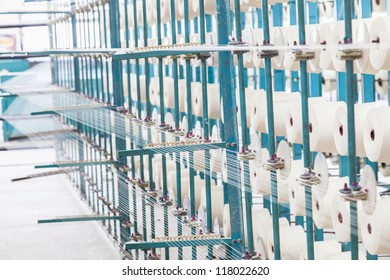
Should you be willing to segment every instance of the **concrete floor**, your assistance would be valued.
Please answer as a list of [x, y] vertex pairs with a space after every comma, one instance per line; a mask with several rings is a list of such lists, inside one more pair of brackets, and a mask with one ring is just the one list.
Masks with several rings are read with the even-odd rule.
[[38, 172], [42, 172], [43, 170], [35, 170], [32, 164], [50, 162], [55, 161], [54, 149], [29, 149], [25, 150], [0, 151], [0, 259], [22, 260], [41, 259], [50, 260], [54, 259], [67, 260], [93, 260], [100, 259], [109, 260], [121, 258], [119, 253], [98, 222], [43, 224], [37, 225], [37, 219], [48, 219], [58, 216], [89, 214], [92, 213], [80, 199], [75, 188], [66, 180], [65, 175], [58, 175], [15, 182], [11, 182], [12, 178], [19, 177]]

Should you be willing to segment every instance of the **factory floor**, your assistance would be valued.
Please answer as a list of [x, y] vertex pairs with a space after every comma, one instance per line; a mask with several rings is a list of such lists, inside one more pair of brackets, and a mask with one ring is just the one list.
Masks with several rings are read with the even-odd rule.
[[58, 216], [93, 214], [80, 199], [76, 190], [63, 175], [57, 175], [14, 182], [10, 182], [12, 178], [21, 177], [34, 173], [46, 171], [46, 170], [34, 170], [34, 164], [53, 162], [55, 158], [55, 149], [47, 148], [14, 150], [12, 146], [7, 146], [11, 150], [0, 151], [0, 259], [17, 260], [30, 260], [34, 259], [53, 260], [94, 260], [101, 259], [105, 260], [120, 259], [121, 257], [118, 251], [98, 222], [43, 224], [38, 224], [37, 219], [49, 219]]

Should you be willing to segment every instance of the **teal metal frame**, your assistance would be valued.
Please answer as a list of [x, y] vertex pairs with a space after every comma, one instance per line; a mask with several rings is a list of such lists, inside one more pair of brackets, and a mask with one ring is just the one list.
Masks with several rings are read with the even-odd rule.
[[[123, 109], [132, 113], [135, 106], [138, 119], [151, 117], [153, 108], [159, 112], [161, 124], [165, 124], [165, 114], [170, 111], [174, 118], [174, 129], [180, 129], [180, 120], [186, 115], [190, 134], [197, 120], [202, 123], [204, 144], [165, 147], [141, 145], [142, 129], [135, 135], [135, 123], [124, 117], [118, 117], [103, 128], [93, 125], [100, 116], [98, 110], [92, 110], [83, 123], [66, 115], [67, 111], [78, 110], [82, 108], [60, 107], [32, 114], [56, 114], [65, 122], [77, 129], [83, 138], [66, 139], [58, 144], [66, 160], [38, 166], [34, 168], [46, 168], [78, 166], [82, 172], [77, 176], [71, 174], [71, 180], [77, 184], [82, 195], [94, 211], [103, 216], [69, 220], [74, 221], [100, 220], [126, 250], [135, 250], [135, 259], [140, 257], [139, 250], [164, 248], [165, 260], [170, 258], [169, 248], [178, 247], [178, 258], [183, 259], [183, 247], [192, 247], [191, 258], [197, 259], [199, 240], [183, 240], [172, 242], [151, 242], [148, 237], [156, 238], [155, 198], [148, 198], [125, 178], [136, 177], [136, 158], [140, 161], [140, 179], [148, 181], [151, 192], [156, 190], [153, 174], [153, 158], [162, 154], [162, 195], [167, 197], [167, 159], [174, 159], [176, 172], [176, 206], [183, 206], [181, 178], [183, 174], [181, 152], [187, 152], [189, 156], [188, 170], [190, 179], [190, 216], [196, 218], [195, 175], [203, 176], [206, 193], [207, 231], [213, 232], [212, 193], [211, 179], [215, 179], [210, 171], [210, 149], [225, 149], [228, 154], [236, 154], [247, 149], [250, 141], [246, 120], [246, 103], [245, 88], [249, 83], [249, 71], [245, 69], [242, 52], [228, 50], [222, 46], [229, 45], [229, 37], [235, 25], [237, 41], [242, 37], [242, 28], [247, 18], [240, 10], [240, 0], [234, 0], [234, 11], [230, 11], [231, 0], [216, 1], [216, 25], [218, 33], [218, 46], [208, 46], [199, 51], [184, 49], [149, 49], [148, 40], [156, 34], [158, 45], [162, 45], [162, 36], [172, 33], [172, 44], [177, 44], [177, 34], [184, 32], [185, 43], [191, 43], [190, 33], [194, 31], [199, 34], [201, 44], [205, 45], [207, 32], [211, 31], [214, 23], [212, 18], [205, 13], [204, 0], [199, 0], [199, 15], [191, 21], [189, 11], [189, 0], [183, 0], [184, 19], [177, 19], [175, 12], [177, 1], [169, 0], [170, 23], [163, 23], [161, 17], [161, 1], [157, 0], [157, 22], [153, 25], [147, 25], [147, 2], [142, 2], [142, 21], [137, 21], [137, 1], [124, 0], [125, 12], [121, 15], [120, 0], [90, 4], [87, 9], [78, 9], [79, 2], [72, 0], [69, 11], [36, 12], [52, 14], [49, 27], [51, 36], [51, 50], [40, 52], [2, 52], [2, 56], [51, 56], [53, 71], [53, 83], [77, 92], [93, 100], [104, 102], [105, 114], [117, 114]], [[227, 255], [233, 259], [241, 259], [246, 252], [252, 253], [254, 249], [252, 198], [248, 161], [243, 162], [244, 178], [241, 183], [240, 170], [234, 167], [241, 165], [237, 158], [229, 156], [227, 160], [227, 180], [224, 184], [224, 202], [230, 206], [231, 238], [220, 238], [201, 241], [204, 246], [208, 246], [207, 258], [214, 259], [213, 245], [227, 244]], [[355, 142], [354, 108], [356, 93], [352, 61], [346, 61], [346, 74], [338, 74], [339, 99], [347, 102], [349, 156], [341, 159], [341, 175], [349, 175], [351, 185], [356, 184], [358, 170]], [[275, 138], [273, 100], [273, 90], [285, 90], [285, 71], [272, 69], [271, 58], [266, 57], [264, 69], [254, 69], [255, 88], [266, 89], [268, 133], [262, 135], [262, 145], [267, 147], [271, 156], [276, 153], [276, 144], [282, 138]], [[310, 151], [308, 97], [321, 96], [321, 75], [307, 73], [307, 61], [300, 61], [300, 70], [292, 73], [291, 89], [301, 91], [303, 148], [304, 167], [311, 168], [313, 155]], [[194, 80], [201, 82], [203, 109], [208, 107], [208, 83], [219, 81], [219, 94], [222, 99], [224, 122], [210, 119], [207, 108], [203, 110], [203, 116], [195, 118], [192, 113], [192, 99], [191, 84]], [[284, 213], [287, 208], [278, 201], [278, 188], [275, 171], [271, 171], [271, 198], [264, 197], [264, 206], [271, 209], [275, 259], [281, 259], [279, 218], [290, 214]], [[318, 23], [318, 7], [303, 0], [292, 0], [290, 4], [291, 24], [298, 24], [299, 45], [306, 45], [305, 19], [311, 23]], [[307, 259], [314, 259], [314, 240], [323, 240], [323, 233], [315, 228], [312, 217], [312, 195], [310, 187], [305, 187], [307, 251]], [[270, 46], [269, 2], [263, 0], [261, 9], [252, 10], [252, 24], [264, 28], [264, 46]], [[353, 5], [352, 0], [337, 1], [338, 12], [344, 9], [344, 14], [339, 13], [338, 19], [345, 19], [345, 43], [349, 43], [352, 36], [351, 24]], [[352, 259], [358, 259], [357, 218], [357, 205], [353, 201], [350, 205], [351, 217], [351, 238], [350, 247]], [[374, 79], [373, 75], [363, 75], [363, 102], [375, 102]], [[173, 76], [174, 109], [166, 108], [164, 98], [164, 76]], [[179, 112], [179, 79], [185, 79], [186, 99], [186, 112]], [[151, 105], [151, 78], [157, 76], [161, 103]], [[283, 6], [279, 3], [271, 6], [274, 26], [282, 26]], [[204, 171], [194, 171], [194, 151], [205, 150]], [[179, 64], [179, 56], [186, 54], [199, 55], [200, 65], [195, 68], [187, 58], [183, 66]], [[219, 61], [218, 68], [207, 67], [205, 52], [215, 52]], [[94, 188], [101, 190], [103, 196], [119, 210], [119, 216], [111, 215], [110, 208], [102, 202]], [[211, 128], [215, 123], [221, 131], [221, 142], [209, 142]], [[163, 206], [164, 235], [169, 237], [169, 207]], [[126, 143], [115, 127], [125, 127], [129, 124], [130, 145]], [[124, 34], [126, 52], [116, 52], [122, 50], [120, 19], [124, 17], [126, 24]], [[369, 17], [371, 13], [370, 1], [362, 0], [363, 17]], [[237, 88], [239, 96], [241, 124], [237, 124], [236, 105]], [[182, 217], [175, 219], [178, 236], [183, 234]], [[142, 233], [142, 242], [129, 242], [132, 230], [134, 234]], [[39, 223], [66, 222], [70, 219], [39, 220]], [[164, 68], [163, 57], [172, 56], [172, 64]], [[242, 209], [242, 194], [241, 186], [245, 187], [245, 209]], [[135, 227], [131, 229], [120, 222], [131, 220]], [[300, 157], [300, 146], [295, 146], [294, 158]], [[141, 101], [141, 88], [146, 90], [146, 101]], [[149, 129], [146, 142], [151, 143], [152, 135]], [[247, 236], [244, 236], [244, 214], [246, 219]], [[134, 24], [133, 28], [127, 26], [132, 16]], [[133, 15], [128, 14], [129, 4], [133, 7]], [[145, 85], [141, 84], [140, 75], [145, 76]], [[123, 82], [127, 83], [128, 92], [124, 92]], [[162, 132], [160, 140], [165, 143], [166, 137]], [[134, 86], [130, 74], [136, 74]], [[233, 56], [237, 57], [237, 68], [233, 62]], [[191, 234], [196, 235], [196, 228], [191, 228]], [[157, 65], [151, 61], [152, 57], [157, 58]], [[133, 40], [136, 51], [129, 46]], [[139, 46], [139, 39], [143, 39], [143, 46]], [[377, 164], [366, 161], [377, 169]], [[242, 138], [238, 139], [240, 125]], [[151, 204], [150, 213], [145, 209]], [[370, 260], [378, 257], [367, 255]], [[150, 172], [146, 178], [146, 167]], [[119, 228], [120, 236], [116, 236]]]

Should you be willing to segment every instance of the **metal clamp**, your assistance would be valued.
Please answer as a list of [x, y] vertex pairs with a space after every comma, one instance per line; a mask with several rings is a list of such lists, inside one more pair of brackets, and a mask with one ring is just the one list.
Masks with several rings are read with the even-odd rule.
[[284, 160], [281, 158], [277, 157], [277, 155], [275, 154], [273, 154], [270, 159], [267, 160], [267, 162], [263, 163], [263, 168], [267, 171], [273, 171], [280, 170], [284, 169], [285, 165]]
[[148, 182], [142, 181], [144, 180], [139, 179], [136, 185], [142, 189], [146, 189], [149, 185]]
[[137, 116], [131, 112], [127, 111], [125, 114], [125, 118], [126, 117], [130, 119], [137, 119]]
[[187, 215], [188, 213], [187, 209], [185, 209], [181, 207], [175, 207], [177, 208], [173, 210], [172, 213], [175, 217], [182, 217]]
[[160, 260], [161, 258], [162, 257], [158, 254], [153, 254], [149, 253], [148, 257], [147, 255], [147, 260]]
[[196, 228], [201, 226], [200, 220], [199, 222], [194, 215], [189, 221], [188, 219], [185, 215], [183, 219], [183, 224], [189, 227], [193, 227]]
[[202, 53], [198, 53], [196, 56], [198, 60], [205, 59], [207, 59], [211, 57], [211, 53], [209, 52], [204, 52]]
[[249, 160], [254, 160], [256, 158], [256, 154], [255, 151], [251, 150], [249, 150], [244, 148], [237, 154], [238, 160], [242, 161]]
[[156, 122], [151, 119], [150, 117], [146, 117], [143, 121], [143, 124], [146, 126], [151, 127], [156, 125]]
[[309, 168], [305, 168], [303, 173], [297, 180], [298, 183], [303, 186], [309, 186], [318, 185], [321, 181], [320, 177], [313, 171]]
[[143, 121], [142, 120], [137, 118], [133, 118], [132, 121], [137, 124], [142, 125], [143, 123]]
[[159, 202], [161, 206], [171, 206], [173, 205], [173, 201], [171, 199], [170, 200], [168, 196], [163, 196], [159, 198]]
[[157, 130], [161, 132], [165, 132], [173, 128], [170, 128], [172, 127], [167, 124], [164, 123], [160, 124], [157, 128]]
[[182, 59], [187, 60], [191, 60], [197, 58], [197, 55], [195, 54], [186, 54], [182, 56]]
[[147, 188], [149, 184], [143, 180], [141, 179], [132, 178], [128, 178], [128, 180], [132, 185], [137, 186], [143, 189], [146, 189]]
[[114, 207], [112, 208], [110, 208], [109, 211], [114, 214], [115, 214], [119, 213], [119, 209]]
[[337, 59], [346, 61], [349, 60], [353, 60], [358, 59], [362, 57], [362, 50], [357, 48], [354, 48], [350, 45], [352, 44], [343, 44], [345, 45], [341, 45], [336, 55]]
[[363, 187], [356, 182], [355, 183], [350, 186], [349, 186], [346, 184], [345, 183], [343, 188], [339, 190], [339, 194], [344, 200], [349, 201], [353, 201], [366, 200], [367, 198], [367, 192], [361, 188]]
[[[98, 188], [91, 188], [91, 190], [95, 193], [99, 193], [102, 191]], [[94, 183], [92, 184], [96, 186], [96, 184]]]
[[143, 239], [143, 235], [139, 233], [135, 232], [137, 233], [132, 233], [130, 237], [131, 240], [134, 241], [142, 241]]
[[[270, 48], [268, 49], [264, 49], [259, 51], [258, 54], [257, 54], [260, 59], [271, 58], [275, 57], [279, 55], [279, 51], [275, 49]], [[263, 44], [263, 47], [271, 47], [274, 45], [270, 45], [269, 42], [267, 42]]]
[[172, 130], [167, 131], [178, 137], [182, 137], [186, 135], [185, 131], [178, 128], [175, 129], [171, 131]]
[[104, 205], [109, 207], [110, 206], [113, 204], [109, 201], [105, 199], [104, 198], [103, 203]]
[[128, 178], [128, 180], [132, 185], [136, 185], [138, 181], [136, 178]]
[[[243, 260], [254, 260], [254, 258], [257, 259], [259, 259], [257, 253], [252, 250], [248, 251], [250, 252], [246, 251], [245, 253], [242, 257]], [[260, 256], [261, 258], [261, 255]]]
[[127, 222], [122, 223], [122, 227], [125, 228], [130, 228], [134, 227], [134, 225], [131, 221], [127, 221]]
[[146, 192], [146, 195], [149, 197], [153, 197], [153, 198], [157, 197], [158, 193], [158, 191], [154, 190], [150, 190]]
[[253, 256], [252, 255], [252, 260], [262, 260], [262, 255], [259, 253], [257, 254]]
[[175, 59], [180, 59], [180, 55], [173, 55], [169, 57], [171, 58], [170, 59], [174, 60]]
[[[241, 38], [238, 40], [234, 40], [236, 39], [232, 37], [229, 41], [228, 45], [232, 46], [243, 47], [247, 46], [247, 43], [243, 42]], [[232, 54], [243, 54], [249, 52], [248, 50], [236, 50], [232, 52], [234, 53]]]
[[125, 173], [130, 171], [130, 167], [128, 166], [122, 166], [117, 169], [121, 172], [125, 172]]
[[314, 51], [304, 48], [291, 48], [290, 50], [291, 52], [292, 60], [297, 61], [306, 61], [312, 59], [314, 59], [315, 54]]

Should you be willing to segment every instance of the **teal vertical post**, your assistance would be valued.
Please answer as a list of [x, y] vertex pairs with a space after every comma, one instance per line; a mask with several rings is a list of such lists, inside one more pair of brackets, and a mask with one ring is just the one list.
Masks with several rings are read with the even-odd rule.
[[[109, 4], [110, 28], [110, 40], [112, 48], [120, 48], [119, 21], [119, 6], [118, 0], [111, 0]], [[122, 65], [120, 61], [113, 61], [112, 66], [114, 105], [120, 107], [124, 106], [124, 101], [122, 77], [123, 72], [122, 69]], [[120, 179], [121, 176], [127, 176], [124, 172], [118, 170], [117, 180], [118, 182], [118, 207], [125, 221], [129, 221], [129, 192], [127, 183]], [[128, 228], [123, 228], [122, 223], [120, 226], [120, 238], [122, 243], [127, 242], [129, 239], [130, 232]], [[122, 150], [126, 149], [126, 141], [116, 136], [115, 138], [116, 150]], [[115, 126], [124, 127], [124, 119], [119, 117], [115, 118]], [[119, 156], [118, 160], [121, 162], [121, 165], [127, 165], [127, 158]]]
[[[229, 195], [230, 216], [231, 228], [231, 236], [234, 242], [231, 246], [233, 247], [232, 256], [233, 259], [241, 259], [244, 247], [242, 240], [244, 230], [242, 222], [243, 218], [241, 197], [242, 197], [241, 189], [236, 187], [235, 182], [240, 175], [238, 170], [233, 167], [238, 166], [238, 160], [234, 157], [227, 157], [227, 171], [228, 175], [227, 182], [227, 187]], [[236, 108], [236, 101], [235, 92], [232, 87], [234, 81], [232, 55], [228, 52], [219, 52], [218, 69], [220, 85], [220, 92], [223, 98], [223, 112], [235, 112]], [[228, 37], [231, 33], [230, 18], [230, 0], [217, 1], [217, 18], [218, 40], [218, 45], [226, 45], [228, 42]], [[238, 134], [237, 119], [236, 114], [228, 114], [224, 113], [225, 121], [224, 138], [227, 144], [226, 153], [237, 153]]]
[[[309, 96], [312, 97], [317, 97], [322, 96], [322, 77], [321, 73], [310, 73], [309, 78]], [[315, 24], [319, 23], [319, 8], [317, 3], [311, 2], [306, 2], [307, 8], [308, 18], [309, 24]], [[319, 229], [314, 224], [315, 232], [315, 240], [318, 241], [322, 241], [324, 238], [324, 234], [323, 229]], [[315, 156], [313, 152], [312, 157], [313, 159]]]
[[[353, 68], [353, 60], [346, 60], [346, 81], [347, 103], [348, 134], [348, 164], [349, 182], [351, 186], [357, 185], [356, 172], [356, 153], [355, 130], [355, 116], [354, 112], [355, 98]], [[357, 207], [357, 202], [350, 202], [351, 243], [351, 256], [353, 260], [358, 260], [358, 230]], [[352, 41], [352, 0], [344, 0], [345, 36], [344, 43], [348, 43]]]
[[[180, 112], [179, 103], [178, 80], [178, 63], [177, 58], [173, 58], [172, 74], [174, 81], [174, 89], [173, 87], [175, 103], [173, 108], [175, 108], [174, 113], [175, 129], [179, 129], [180, 125]], [[177, 206], [182, 208], [181, 187], [181, 172], [180, 153], [176, 153], [175, 157], [176, 163], [176, 179], [177, 191], [176, 195], [177, 197]], [[176, 28], [175, 5], [175, 0], [170, 0], [170, 8], [171, 24], [172, 40], [172, 44], [177, 44], [176, 32]], [[182, 235], [182, 228], [181, 217], [177, 217], [177, 224], [178, 236]], [[181, 260], [183, 257], [182, 252], [183, 248], [178, 247], [178, 258]]]
[[[375, 77], [374, 75], [366, 74], [362, 74], [363, 100], [363, 102], [375, 102]], [[371, 3], [373, 3], [369, 0], [362, 0], [360, 4], [361, 8], [362, 18], [370, 18], [371, 16], [372, 10]], [[375, 162], [371, 162], [368, 158], [364, 158], [364, 163], [370, 166], [373, 170], [377, 178], [378, 174], [378, 164]], [[379, 256], [375, 255], [372, 255], [367, 252], [367, 259], [370, 260], [377, 260]]]
[[[300, 61], [300, 65], [301, 77], [300, 81], [301, 89], [302, 122], [303, 132], [303, 153], [304, 167], [310, 168], [311, 166], [310, 141], [308, 127], [309, 127], [308, 112], [308, 98], [309, 94], [308, 89], [307, 61]], [[305, 195], [306, 217], [307, 248], [307, 257], [310, 261], [314, 259], [314, 239], [313, 230], [312, 207], [312, 194], [310, 186], [305, 186]], [[304, 0], [297, 0], [298, 8], [298, 21], [299, 39], [300, 45], [306, 45], [305, 23]]]
[[[347, 94], [345, 89], [346, 81], [346, 73], [342, 72], [338, 72], [337, 75], [337, 86], [338, 100], [345, 101], [347, 100]], [[339, 156], [339, 176], [341, 177], [348, 176], [348, 158], [345, 156]], [[344, 1], [342, 0], [336, 0], [336, 5], [337, 17], [337, 21], [344, 20], [344, 15], [343, 11]]]
[[[165, 113], [164, 94], [163, 71], [163, 59], [159, 57], [158, 62], [159, 89], [160, 95], [160, 112], [161, 124], [164, 125], [165, 123]], [[161, 13], [161, 8], [160, 4], [161, 4], [160, 0], [157, 0], [157, 37], [158, 45], [162, 45], [162, 34]], [[167, 172], [166, 160], [166, 156], [162, 154], [162, 170], [163, 178], [162, 183], [163, 193], [163, 197], [167, 197], [168, 193], [167, 188], [167, 180], [166, 176]], [[169, 235], [168, 220], [168, 207], [164, 205], [164, 235], [167, 236]], [[170, 256], [169, 255], [169, 248], [166, 248], [164, 254], [165, 252], [165, 260], [169, 260]], [[166, 141], [165, 140], [165, 133], [162, 133], [161, 138], [162, 142]]]
[[[151, 118], [152, 112], [150, 98], [150, 67], [148, 59], [145, 59], [144, 62], [145, 71], [145, 75], [146, 105], [146, 116]], [[147, 47], [148, 43], [148, 32], [147, 17], [146, 13], [147, 9], [146, 5], [146, 1], [143, 1], [143, 33], [144, 47]], [[150, 212], [151, 218], [150, 216], [151, 226], [151, 238], [154, 239], [155, 237], [155, 216], [154, 203], [157, 201], [153, 197], [148, 200], [151, 201]], [[153, 156], [148, 154], [148, 162], [149, 178], [148, 178], [150, 190], [154, 192], [155, 188], [153, 178]], [[149, 144], [152, 142], [151, 130], [148, 130], [148, 134], [147, 136]]]
[[[190, 60], [186, 60], [185, 70], [186, 86], [186, 99], [187, 105], [186, 109], [187, 113], [188, 131], [190, 133], [193, 127], [192, 104], [192, 94], [191, 90], [192, 74], [192, 70]], [[193, 152], [189, 152], [189, 169], [190, 199], [190, 211], [191, 219], [195, 218], [197, 210], [195, 206], [195, 195], [194, 166], [194, 159]], [[190, 40], [190, 32], [189, 9], [188, 11], [189, 2], [188, 0], [184, 0], [184, 27], [185, 41], [187, 44]], [[196, 246], [192, 246], [192, 258], [194, 261], [197, 257], [197, 251]], [[192, 235], [196, 234], [196, 229], [192, 227], [191, 232]]]
[[[242, 144], [241, 148], [244, 153], [248, 149], [249, 141], [249, 129], [247, 128], [246, 111], [246, 107], [245, 84], [246, 76], [244, 71], [243, 54], [237, 54], [238, 66], [238, 84], [240, 103], [241, 131], [241, 140]], [[252, 253], [254, 249], [253, 244], [253, 236], [252, 213], [252, 194], [251, 190], [250, 181], [249, 162], [244, 160], [243, 164], [244, 174], [244, 179], [245, 209], [247, 232], [247, 236], [244, 237], [248, 239], [247, 241], [248, 247], [248, 251]], [[245, 17], [242, 16], [240, 9], [240, 5], [239, 0], [235, 0], [235, 14], [236, 36], [239, 40], [242, 36], [242, 24], [245, 24]], [[241, 20], [244, 19], [244, 22]]]
[[[268, 148], [270, 156], [275, 155], [275, 146], [274, 123], [273, 100], [272, 78], [271, 67], [271, 58], [265, 58], [265, 84], [267, 99], [267, 108], [268, 130]], [[275, 171], [271, 171], [271, 189], [272, 193], [271, 198], [272, 220], [273, 224], [274, 254], [274, 258], [277, 260], [281, 259], [280, 245], [279, 222], [279, 207], [277, 186], [276, 175]], [[262, 4], [262, 8], [264, 39], [264, 44], [269, 46], [270, 42], [269, 18], [268, 16], [268, 0], [263, 0]]]
[[[201, 77], [202, 93], [203, 115], [203, 138], [207, 141], [209, 138], [209, 127], [210, 125], [208, 113], [208, 89], [207, 82], [208, 84], [207, 73], [207, 67], [205, 58], [201, 58]], [[210, 167], [210, 160], [209, 162], [210, 155], [210, 151], [205, 151], [204, 162], [205, 160], [205, 171], [204, 169], [205, 177], [206, 200], [207, 218], [207, 231], [211, 233], [213, 229], [212, 211], [211, 190]], [[201, 44], [205, 44], [205, 34], [206, 30], [205, 23], [204, 0], [199, 0], [199, 10], [200, 14], [199, 18], [200, 32], [200, 40]], [[212, 246], [208, 246], [208, 258], [211, 259], [213, 258], [213, 253]]]

